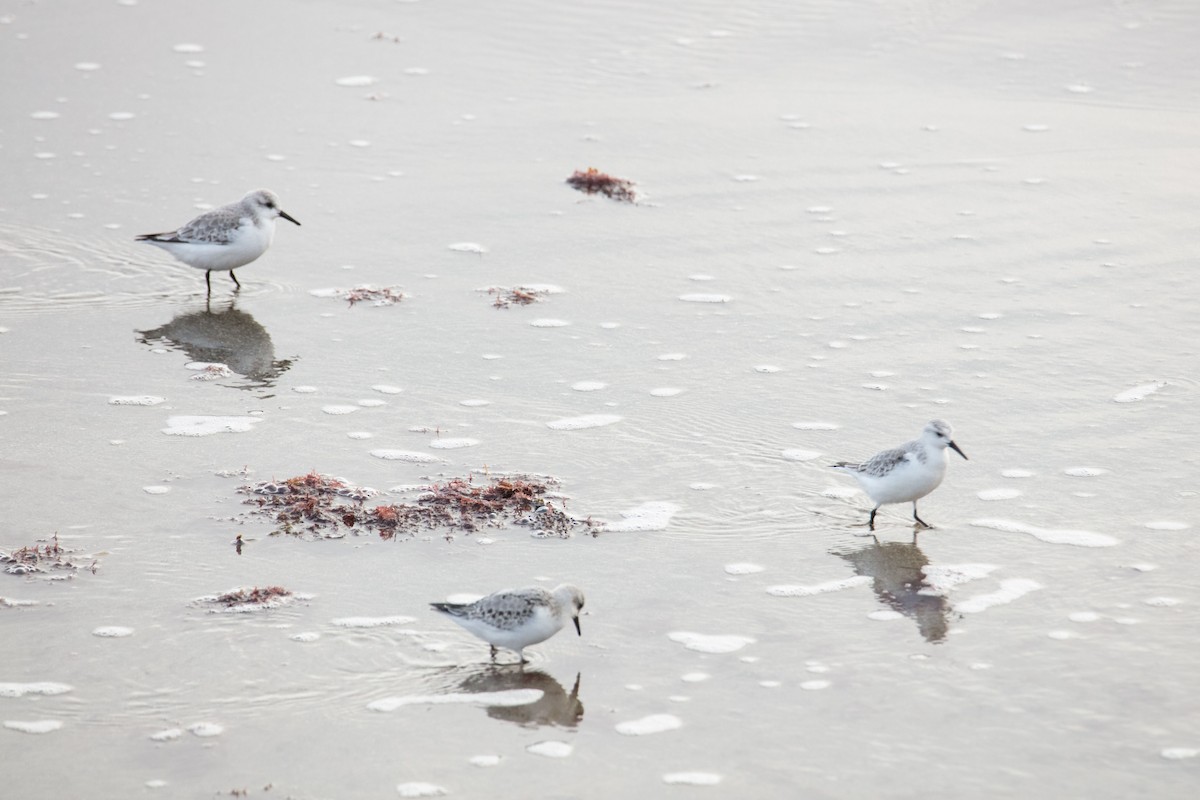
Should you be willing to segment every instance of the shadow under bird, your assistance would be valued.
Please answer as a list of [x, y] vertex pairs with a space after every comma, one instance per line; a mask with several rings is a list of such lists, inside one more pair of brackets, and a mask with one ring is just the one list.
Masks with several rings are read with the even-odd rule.
[[470, 603], [435, 602], [430, 604], [433, 609], [446, 615], [459, 625], [490, 645], [492, 660], [496, 658], [497, 648], [502, 647], [516, 652], [522, 663], [527, 663], [522, 649], [546, 640], [556, 634], [570, 618], [581, 637], [579, 614], [584, 605], [584, 594], [574, 585], [563, 584], [550, 591], [540, 587], [501, 590]]
[[881, 505], [912, 502], [914, 521], [927, 528], [932, 527], [917, 515], [917, 501], [930, 493], [942, 483], [947, 465], [946, 448], [951, 448], [966, 460], [966, 455], [952, 439], [952, 427], [942, 420], [933, 420], [927, 424], [918, 438], [891, 449], [881, 451], [863, 463], [839, 462], [833, 468], [854, 476], [875, 505], [870, 514], [869, 527], [873, 531], [876, 514]]
[[275, 220], [281, 217], [299, 226], [299, 222], [280, 208], [277, 196], [267, 188], [248, 192], [240, 201], [205, 212], [174, 231], [137, 236], [136, 240], [162, 248], [187, 265], [205, 271], [206, 284], [211, 295], [211, 271], [228, 271], [239, 290], [242, 286], [232, 271], [259, 258], [270, 246], [275, 232]]

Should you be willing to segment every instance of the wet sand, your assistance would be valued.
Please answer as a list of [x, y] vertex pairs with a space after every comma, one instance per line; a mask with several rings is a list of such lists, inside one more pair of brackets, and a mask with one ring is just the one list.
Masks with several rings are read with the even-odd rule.
[[[473, 6], [428, 2], [210, 4], [196, 15], [151, 2], [36, 4], [0, 10], [0, 147], [8, 175], [0, 188], [0, 420], [5, 519], [0, 552], [57, 538], [79, 569], [0, 577], [0, 728], [17, 797], [380, 797], [660, 797], [1191, 797], [1200, 767], [1196, 672], [1196, 352], [1193, 185], [1198, 12], [1187, 2], [1091, 7], [1056, 4], [712, 3]], [[524, 526], [406, 539], [273, 537], [237, 487], [314, 470], [379, 490], [387, 503], [430, 481], [515, 472], [555, 476], [569, 512], [608, 524], [598, 536], [533, 538]], [[569, 630], [531, 649], [525, 671], [487, 665], [487, 647], [426, 607], [449, 596], [564, 580], [587, 591], [582, 639]], [[280, 225], [270, 252], [204, 297], [203, 275], [134, 240], [261, 186], [272, 188], [303, 226]], [[865, 495], [827, 466], [909, 440], [931, 418], [949, 419], [970, 462], [953, 457], [945, 483], [919, 506], [934, 529], [914, 535], [907, 506], [884, 507], [872, 539]], [[637, 183], [638, 204], [581, 195], [563, 182], [589, 165]], [[297, 595], [271, 609], [217, 614], [198, 598], [279, 584]], [[369, 285], [405, 293], [397, 305], [349, 304], [325, 291]], [[488, 287], [557, 286], [537, 303], [495, 309]]]

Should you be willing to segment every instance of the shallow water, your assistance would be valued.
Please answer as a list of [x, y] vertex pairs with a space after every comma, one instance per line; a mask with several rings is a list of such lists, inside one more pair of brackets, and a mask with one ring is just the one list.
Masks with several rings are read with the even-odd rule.
[[[0, 577], [0, 736], [17, 771], [5, 780], [17, 797], [207, 797], [236, 790], [263, 797], [494, 796], [501, 781], [515, 796], [978, 797], [1192, 797], [1200, 768], [1200, 710], [1196, 698], [1196, 404], [1193, 180], [1200, 14], [1186, 1], [1085, 7], [1069, 3], [594, 3], [581, 7], [362, 2], [262, 3], [183, 17], [167, 5], [125, 1], [0, 9], [3, 181], [0, 185], [0, 411], [6, 552], [56, 534], [79, 570]], [[601, 535], [538, 539], [521, 527], [443, 538], [302, 540], [272, 535], [236, 488], [316, 470], [385, 492], [479, 471], [555, 475], [570, 512], [608, 522]], [[487, 647], [426, 609], [447, 596], [563, 579], [587, 591], [582, 639], [566, 633], [530, 649], [525, 671], [487, 665]], [[264, 185], [303, 226], [279, 225], [272, 251], [203, 298], [203, 275], [132, 241]], [[905, 506], [884, 508], [875, 540], [866, 534], [867, 499], [827, 465], [910, 439], [931, 418], [946, 417], [966, 453], [920, 511], [937, 528], [914, 536]], [[638, 182], [639, 205], [583, 197], [562, 182], [589, 165]], [[216, 614], [198, 599], [241, 587], [274, 585], [299, 596], [270, 610]], [[370, 285], [404, 292], [398, 305], [349, 304], [321, 290]], [[531, 305], [494, 309], [490, 286], [562, 288]]]

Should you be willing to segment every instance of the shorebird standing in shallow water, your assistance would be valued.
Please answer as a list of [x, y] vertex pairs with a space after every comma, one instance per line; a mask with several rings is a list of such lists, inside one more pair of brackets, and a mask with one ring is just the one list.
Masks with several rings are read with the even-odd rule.
[[431, 607], [448, 616], [455, 622], [490, 645], [492, 660], [496, 658], [498, 646], [517, 652], [522, 664], [527, 662], [522, 652], [525, 647], [542, 642], [557, 633], [569, 619], [573, 621], [578, 634], [581, 635], [579, 615], [584, 605], [584, 596], [580, 589], [572, 585], [562, 584], [551, 591], [538, 587], [498, 591], [471, 603], [434, 602]]
[[928, 423], [918, 438], [894, 448], [882, 451], [863, 463], [839, 462], [832, 467], [852, 475], [875, 504], [869, 519], [869, 527], [873, 532], [876, 513], [883, 504], [913, 502], [913, 519], [926, 528], [932, 527], [917, 515], [917, 501], [930, 493], [940, 485], [944, 477], [947, 465], [946, 448], [951, 448], [965, 459], [966, 455], [952, 439], [952, 427], [940, 419]]
[[269, 247], [273, 239], [276, 218], [281, 217], [299, 226], [299, 222], [280, 208], [275, 194], [268, 189], [258, 189], [247, 194], [239, 201], [205, 212], [174, 231], [137, 236], [137, 240], [162, 248], [187, 265], [204, 270], [209, 295], [211, 292], [211, 271], [228, 271], [239, 290], [242, 286], [232, 271], [259, 258]]

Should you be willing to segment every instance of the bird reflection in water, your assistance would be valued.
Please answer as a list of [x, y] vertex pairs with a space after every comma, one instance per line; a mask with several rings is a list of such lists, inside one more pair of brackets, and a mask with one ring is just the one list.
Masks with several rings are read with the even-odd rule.
[[181, 313], [166, 324], [152, 330], [138, 331], [139, 341], [150, 346], [163, 345], [185, 352], [192, 361], [226, 364], [231, 371], [247, 378], [251, 383], [238, 386], [249, 389], [272, 386], [275, 380], [291, 366], [293, 360], [276, 360], [274, 348], [270, 335], [249, 313], [236, 309], [232, 302], [223, 310], [213, 310], [208, 304], [203, 310]]
[[923, 570], [930, 562], [918, 545], [914, 534], [913, 542], [908, 544], [897, 542], [880, 543], [873, 535], [871, 544], [857, 550], [833, 552], [853, 565], [856, 574], [872, 578], [874, 591], [881, 602], [898, 612], [915, 620], [922, 636], [931, 643], [939, 643], [945, 639], [949, 626], [948, 617], [952, 609], [947, 599], [940, 594], [934, 594]]
[[472, 694], [534, 689], [543, 693], [535, 702], [519, 705], [492, 705], [484, 707], [489, 717], [510, 722], [527, 727], [554, 726], [568, 728], [576, 728], [584, 716], [584, 707], [579, 698], [581, 675], [577, 674], [569, 694], [554, 677], [540, 670], [524, 668], [516, 664], [496, 666], [491, 665], [452, 669], [440, 676], [458, 683], [451, 691]]

